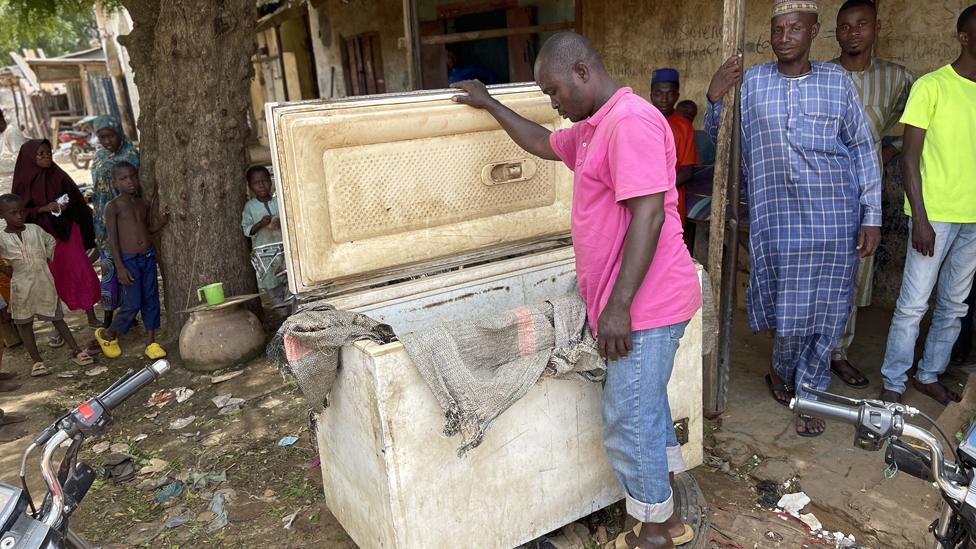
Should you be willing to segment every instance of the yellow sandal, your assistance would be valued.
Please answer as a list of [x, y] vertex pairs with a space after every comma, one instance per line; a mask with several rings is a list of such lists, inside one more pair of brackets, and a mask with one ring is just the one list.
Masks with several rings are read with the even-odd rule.
[[167, 353], [158, 343], [154, 342], [149, 345], [145, 349], [144, 353], [146, 357], [152, 360], [156, 360], [167, 357]]
[[117, 358], [123, 354], [117, 338], [113, 340], [108, 340], [104, 338], [104, 328], [95, 329], [95, 337], [105, 356], [109, 358]]
[[[632, 549], [626, 541], [627, 534], [632, 533], [639, 535], [641, 528], [641, 524], [639, 521], [636, 526], [630, 531], [625, 531], [618, 535], [616, 539], [606, 544], [605, 549]], [[684, 532], [680, 535], [672, 538], [672, 543], [677, 547], [691, 542], [695, 536], [694, 530], [686, 524], [683, 524], [684, 528]]]

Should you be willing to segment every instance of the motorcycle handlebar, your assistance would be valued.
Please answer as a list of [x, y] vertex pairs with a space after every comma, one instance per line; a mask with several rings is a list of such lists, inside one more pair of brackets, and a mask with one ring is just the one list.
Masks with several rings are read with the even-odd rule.
[[793, 398], [789, 407], [800, 414], [813, 416], [842, 422], [854, 425], [858, 425], [860, 413], [859, 409], [817, 401], [801, 398]]
[[147, 366], [118, 385], [110, 388], [97, 397], [98, 399], [107, 410], [112, 410], [141, 389], [146, 385], [154, 381], [170, 369], [170, 365], [168, 361], [164, 360], [159, 360], [151, 365]]
[[[921, 442], [928, 448], [932, 465], [932, 471], [935, 482], [943, 492], [951, 498], [960, 502], [965, 500], [967, 493], [967, 488], [959, 485], [949, 479], [946, 474], [945, 469], [944, 453], [940, 443], [930, 432], [917, 426], [905, 422], [897, 432], [890, 433], [895, 437], [906, 437], [915, 439]], [[861, 423], [861, 415], [866, 403], [856, 407], [835, 404], [796, 397], [790, 401], [790, 408], [798, 413], [846, 423], [857, 426]]]

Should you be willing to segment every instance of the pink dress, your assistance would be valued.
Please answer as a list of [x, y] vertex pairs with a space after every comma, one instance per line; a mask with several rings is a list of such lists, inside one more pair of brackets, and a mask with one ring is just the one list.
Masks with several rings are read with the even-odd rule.
[[48, 264], [54, 280], [56, 289], [59, 297], [67, 306], [69, 310], [89, 310], [100, 300], [101, 292], [99, 280], [91, 263], [85, 251], [80, 230], [78, 224], [73, 224], [68, 241], [57, 239], [53, 258]]

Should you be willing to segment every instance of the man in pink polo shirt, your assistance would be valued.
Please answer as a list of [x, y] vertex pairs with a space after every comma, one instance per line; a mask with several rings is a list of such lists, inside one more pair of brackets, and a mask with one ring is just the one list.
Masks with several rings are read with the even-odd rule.
[[654, 106], [612, 80], [589, 40], [569, 31], [551, 37], [541, 49], [535, 67], [536, 81], [559, 113], [575, 123], [571, 128], [554, 132], [521, 117], [492, 98], [480, 81], [465, 81], [454, 85], [468, 93], [454, 98], [458, 102], [489, 111], [522, 149], [542, 158], [562, 161], [575, 172], [572, 217], [572, 232], [578, 284], [601, 355], [610, 361], [604, 393], [604, 440], [610, 462], [627, 493], [627, 512], [641, 523], [621, 536], [621, 542], [631, 548], [669, 548], [692, 540], [695, 533], [675, 516], [669, 475], [684, 468], [674, 430], [667, 393], [674, 357], [686, 325], [702, 304], [697, 273], [682, 237], [682, 221], [677, 210], [675, 142], [667, 121]]

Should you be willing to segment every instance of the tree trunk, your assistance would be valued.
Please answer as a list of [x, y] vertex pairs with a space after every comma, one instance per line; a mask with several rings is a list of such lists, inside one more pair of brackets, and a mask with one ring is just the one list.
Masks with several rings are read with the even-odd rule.
[[165, 284], [166, 340], [175, 340], [187, 316], [180, 311], [197, 304], [196, 288], [214, 282], [223, 282], [227, 296], [256, 292], [256, 280], [249, 262], [249, 244], [240, 229], [241, 212], [246, 198], [244, 175], [246, 168], [245, 145], [256, 19], [255, 0], [122, 0], [134, 22], [132, 34], [120, 39], [128, 50], [140, 95], [141, 175], [145, 195], [170, 208], [171, 220], [160, 236], [161, 267]]

